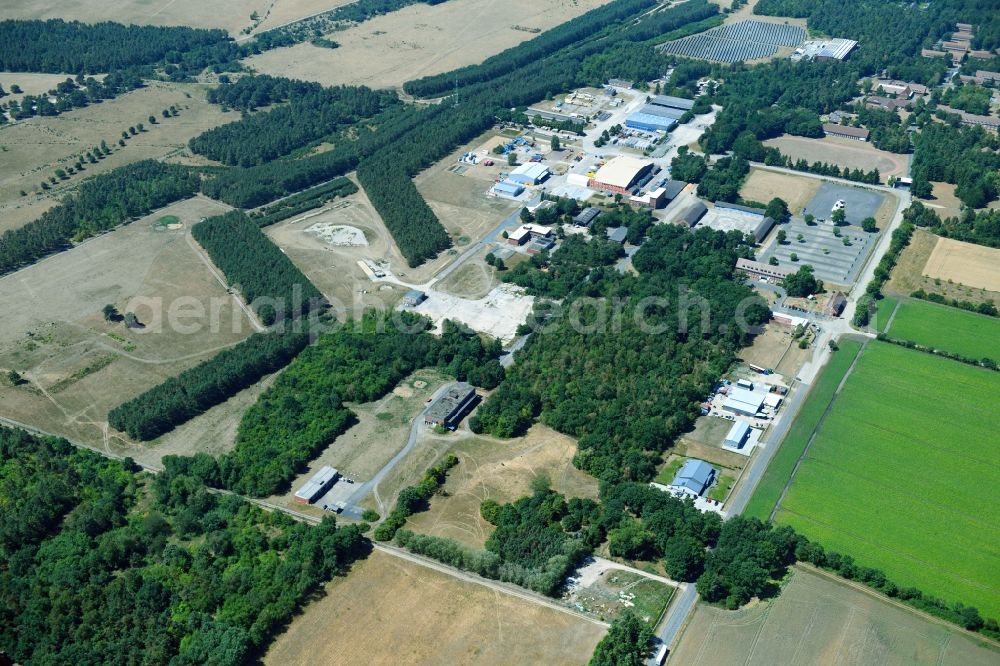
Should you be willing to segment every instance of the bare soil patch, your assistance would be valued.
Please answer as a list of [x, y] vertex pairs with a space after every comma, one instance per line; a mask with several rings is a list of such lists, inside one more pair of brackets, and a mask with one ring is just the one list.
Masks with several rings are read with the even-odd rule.
[[448, 494], [432, 498], [430, 510], [410, 517], [407, 527], [418, 532], [451, 538], [474, 547], [482, 547], [493, 529], [479, 514], [480, 504], [488, 498], [504, 504], [530, 494], [532, 479], [543, 473], [551, 479], [553, 488], [569, 497], [597, 498], [598, 480], [573, 467], [572, 458], [576, 451], [576, 441], [542, 425], [534, 425], [524, 437], [501, 442], [488, 437], [455, 435], [447, 436], [454, 440], [447, 450], [459, 457], [460, 463], [450, 471], [444, 490]]
[[[111, 408], [248, 336], [253, 330], [245, 315], [192, 246], [187, 229], [202, 217], [227, 211], [228, 206], [198, 197], [174, 205], [0, 279], [0, 308], [5, 314], [0, 320], [0, 368], [18, 370], [31, 383], [14, 388], [4, 384], [0, 389], [0, 402], [4, 416], [93, 445], [141, 457], [147, 448], [129, 443], [106, 428], [106, 414]], [[121, 312], [134, 311], [146, 329], [129, 329], [121, 322], [106, 322], [100, 312], [105, 304], [112, 304]], [[186, 229], [173, 231], [153, 229], [164, 214], [176, 215]]]
[[811, 163], [818, 161], [836, 164], [842, 168], [847, 167], [867, 171], [878, 169], [883, 179], [893, 176], [903, 176], [907, 174], [909, 156], [892, 153], [875, 148], [871, 143], [833, 137], [813, 138], [786, 135], [764, 141], [765, 146], [773, 146], [794, 160], [804, 159]]
[[603, 4], [605, 0], [512, 0], [500, 3], [489, 0], [450, 0], [438, 5], [417, 4], [372, 19], [347, 30], [331, 33], [330, 37], [340, 44], [339, 48], [331, 50], [306, 43], [287, 48], [273, 50], [246, 60], [248, 66], [265, 73], [313, 80], [325, 84], [362, 84], [377, 88], [396, 87], [411, 79], [443, 72], [474, 63], [535, 36], [533, 33], [512, 29], [517, 26], [546, 30]]
[[942, 182], [931, 182], [933, 199], [929, 201], [923, 202], [925, 206], [931, 208], [943, 219], [960, 216], [961, 212], [962, 202], [955, 194], [956, 185]]
[[[193, 158], [186, 144], [189, 139], [210, 128], [239, 118], [238, 112], [223, 113], [219, 107], [208, 103], [205, 97], [207, 87], [199, 84], [182, 84], [150, 82], [147, 86], [114, 99], [52, 117], [37, 117], [0, 127], [0, 232], [18, 227], [35, 219], [88, 177], [143, 159], [156, 159], [186, 163]], [[85, 169], [54, 185], [47, 192], [40, 189], [40, 182], [51, 177], [56, 169], [66, 169], [103, 140], [112, 150], [112, 154], [94, 164], [85, 163]], [[125, 147], [117, 145], [122, 132], [141, 122], [146, 130], [129, 139]], [[175, 105], [180, 111], [179, 116], [163, 119], [161, 111]], [[148, 122], [148, 115], [158, 116], [154, 126]]]
[[473, 583], [469, 583], [383, 553], [373, 552], [366, 560], [356, 563], [349, 574], [326, 585], [326, 595], [308, 606], [276, 640], [264, 658], [264, 663], [285, 666], [401, 664], [423, 665], [456, 664], [523, 664], [584, 665], [606, 630], [598, 625]]
[[795, 215], [801, 215], [804, 208], [812, 199], [822, 184], [818, 179], [779, 173], [753, 168], [740, 191], [740, 195], [744, 199], [766, 203], [775, 197], [779, 197], [786, 201], [791, 212]]

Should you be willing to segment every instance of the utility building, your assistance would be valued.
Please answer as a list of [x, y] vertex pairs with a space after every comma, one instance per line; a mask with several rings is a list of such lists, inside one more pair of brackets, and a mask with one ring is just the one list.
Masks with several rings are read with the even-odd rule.
[[535, 185], [541, 182], [547, 178], [549, 174], [548, 168], [544, 165], [540, 163], [535, 162], [533, 163], [527, 163], [517, 167], [508, 176], [506, 180], [524, 185]]
[[672, 481], [669, 486], [672, 490], [695, 497], [700, 497], [712, 484], [715, 480], [716, 474], [716, 469], [704, 461], [691, 459], [685, 462]]
[[756, 416], [761, 410], [764, 402], [764, 398], [763, 394], [737, 387], [733, 388], [723, 403], [723, 410], [746, 416]]
[[735, 449], [742, 449], [748, 440], [751, 432], [751, 428], [748, 422], [740, 420], [736, 420], [730, 429], [724, 441], [724, 447]]
[[302, 504], [310, 504], [314, 502], [324, 495], [335, 483], [339, 477], [339, 473], [336, 469], [329, 466], [324, 466], [305, 483], [295, 494], [293, 498], [294, 502]]
[[694, 104], [694, 100], [670, 96], [660, 95], [650, 98], [650, 104], [662, 107], [678, 109], [682, 111], [688, 111], [693, 109]]
[[425, 414], [424, 419], [425, 424], [440, 426], [451, 429], [455, 428], [465, 414], [475, 405], [479, 397], [473, 386], [465, 382], [457, 382], [434, 402]]
[[496, 183], [493, 187], [493, 191], [495, 195], [511, 198], [515, 198], [524, 192], [524, 186], [518, 183], [507, 181], [502, 181], [504, 182]]

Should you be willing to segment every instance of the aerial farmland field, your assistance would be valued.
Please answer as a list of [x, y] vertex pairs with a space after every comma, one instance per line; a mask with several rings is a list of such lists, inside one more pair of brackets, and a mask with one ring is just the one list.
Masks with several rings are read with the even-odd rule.
[[922, 301], [905, 301], [899, 306], [888, 334], [893, 338], [910, 341], [926, 346], [942, 349], [975, 359], [986, 358], [1000, 360], [1000, 319], [985, 316], [950, 307]]
[[913, 350], [874, 341], [867, 346], [819, 430], [778, 509], [775, 521], [790, 525], [829, 549], [853, 556], [860, 564], [882, 569], [890, 580], [947, 600], [977, 606], [985, 617], [1000, 615], [1000, 583], [995, 575], [1000, 566], [1000, 465], [991, 396], [1000, 390], [1000, 374]]

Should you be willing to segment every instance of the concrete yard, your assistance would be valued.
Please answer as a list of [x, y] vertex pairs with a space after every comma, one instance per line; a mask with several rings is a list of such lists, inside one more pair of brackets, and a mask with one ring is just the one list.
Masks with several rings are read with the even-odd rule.
[[[794, 268], [807, 264], [812, 266], [817, 277], [829, 283], [847, 286], [854, 282], [878, 236], [852, 227], [841, 227], [841, 237], [834, 236], [834, 227], [827, 223], [810, 226], [799, 220], [794, 220], [780, 227], [786, 232], [787, 244], [779, 245], [775, 237], [758, 257], [759, 261], [768, 262], [771, 257], [777, 257], [780, 266]], [[791, 254], [797, 255], [798, 261], [792, 261]], [[844, 245], [844, 238], [848, 239], [851, 245]], [[803, 238], [802, 242], [797, 239], [800, 233]]]
[[523, 290], [515, 286], [503, 284], [494, 288], [483, 298], [475, 300], [465, 299], [438, 291], [431, 292], [428, 299], [411, 310], [431, 318], [439, 331], [444, 318], [464, 323], [474, 330], [494, 336], [506, 344], [514, 339], [517, 327], [525, 322], [533, 306], [534, 297], [524, 295]]
[[868, 217], [875, 217], [885, 198], [885, 194], [859, 188], [830, 183], [824, 183], [810, 202], [806, 205], [803, 214], [811, 214], [818, 220], [830, 220], [832, 209], [836, 201], [841, 200], [845, 202], [846, 223], [854, 225], [860, 225], [861, 221]]

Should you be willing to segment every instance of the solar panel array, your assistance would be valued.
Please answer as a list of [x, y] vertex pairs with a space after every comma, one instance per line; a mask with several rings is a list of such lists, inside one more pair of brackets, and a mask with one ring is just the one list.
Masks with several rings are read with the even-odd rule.
[[780, 46], [793, 47], [802, 43], [806, 36], [805, 30], [801, 27], [750, 20], [720, 27], [695, 35], [661, 45], [660, 50], [665, 53], [720, 62], [729, 63], [762, 58], [774, 55]]

